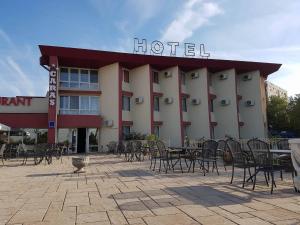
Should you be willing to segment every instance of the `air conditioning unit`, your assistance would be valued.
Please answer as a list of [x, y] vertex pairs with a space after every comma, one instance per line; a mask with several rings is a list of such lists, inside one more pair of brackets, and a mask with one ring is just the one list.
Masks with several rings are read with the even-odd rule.
[[136, 104], [140, 104], [143, 103], [144, 100], [143, 97], [137, 97], [136, 99], [135, 97], [135, 102]]
[[191, 103], [194, 105], [199, 105], [201, 103], [200, 99], [197, 99], [195, 98], [191, 100]]
[[220, 102], [220, 103], [222, 106], [226, 106], [230, 104], [230, 100], [226, 99], [222, 99]]
[[199, 73], [191, 73], [191, 79], [194, 79], [199, 78]]
[[172, 104], [173, 102], [173, 98], [171, 97], [167, 97], [169, 98], [165, 98], [164, 101], [166, 104]]
[[252, 100], [247, 100], [245, 103], [246, 106], [254, 106], [255, 104], [256, 103]]
[[226, 80], [228, 77], [228, 75], [224, 74], [220, 74], [219, 77], [220, 80]]
[[112, 127], [113, 125], [113, 120], [105, 120], [104, 123], [105, 126], [108, 127]]
[[245, 75], [244, 74], [243, 79], [244, 81], [248, 81], [252, 79], [252, 76], [249, 74]]
[[164, 75], [166, 78], [171, 77], [172, 77], [172, 73], [170, 71], [166, 71], [165, 73], [164, 71]]

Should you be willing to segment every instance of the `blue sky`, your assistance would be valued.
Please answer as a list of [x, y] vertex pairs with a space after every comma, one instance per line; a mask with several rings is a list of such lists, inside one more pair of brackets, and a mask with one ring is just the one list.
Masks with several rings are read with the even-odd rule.
[[14, 0], [2, 0], [0, 10], [0, 75], [1, 83], [0, 96], [31, 95], [45, 95], [48, 84], [48, 74], [39, 64], [39, 44], [75, 47], [127, 52], [133, 52], [133, 37], [145, 38], [150, 41], [154, 40], [204, 43], [212, 58], [274, 62], [284, 64], [279, 71], [268, 77], [270, 81], [288, 90], [290, 96], [300, 92], [300, 1], [296, 0], [190, 0], [90, 0], [83, 1], [75, 0], [60, 0], [42, 1], [28, 0], [24, 1]]

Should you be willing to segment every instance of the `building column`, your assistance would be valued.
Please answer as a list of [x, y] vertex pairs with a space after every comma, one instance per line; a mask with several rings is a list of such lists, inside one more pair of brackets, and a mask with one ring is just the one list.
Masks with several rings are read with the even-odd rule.
[[57, 105], [58, 87], [57, 89], [58, 65], [58, 60], [57, 56], [50, 56], [49, 59], [50, 68], [49, 71], [49, 95], [48, 116], [48, 144], [52, 144], [56, 143], [57, 123], [57, 111], [56, 109]]

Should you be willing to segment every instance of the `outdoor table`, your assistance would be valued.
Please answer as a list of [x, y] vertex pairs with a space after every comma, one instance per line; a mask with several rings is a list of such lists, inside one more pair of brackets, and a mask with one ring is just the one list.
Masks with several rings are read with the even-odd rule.
[[[257, 149], [253, 149], [255, 150], [251, 150], [255, 153], [255, 152], [260, 153], [270, 153], [272, 155], [278, 154], [283, 155], [291, 155], [292, 151], [291, 150], [283, 149], [269, 149], [269, 151], [265, 150]], [[252, 179], [259, 171], [256, 172], [256, 173], [250, 176], [247, 180], [247, 182], [251, 180], [252, 180]]]
[[178, 158], [177, 159], [174, 164], [173, 162], [172, 164], [172, 166], [173, 170], [175, 166], [179, 161], [180, 163], [180, 165], [182, 169], [181, 162], [181, 155], [184, 155], [188, 153], [190, 155], [196, 151], [198, 151], [202, 149], [203, 148], [188, 146], [169, 146], [168, 148], [168, 152], [171, 154], [178, 154]]

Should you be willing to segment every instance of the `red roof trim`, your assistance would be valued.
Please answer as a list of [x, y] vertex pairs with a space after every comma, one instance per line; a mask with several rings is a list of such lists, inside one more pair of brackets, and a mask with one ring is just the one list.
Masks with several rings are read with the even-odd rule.
[[53, 46], [40, 45], [39, 47], [41, 52], [40, 65], [49, 65], [49, 56], [58, 56], [60, 66], [74, 66], [88, 68], [99, 68], [103, 66], [118, 62], [123, 66], [129, 69], [147, 64], [151, 65], [156, 69], [160, 70], [168, 67], [179, 66], [182, 70], [187, 71], [202, 68], [208, 68], [208, 70], [214, 72], [235, 68], [237, 73], [242, 73], [259, 70], [264, 77], [268, 76], [270, 74], [275, 72], [280, 68], [281, 64], [257, 62], [212, 59], [190, 58], [146, 55], [127, 53], [113, 52], [94, 50]]
[[125, 96], [132, 97], [133, 96], [133, 92], [126, 91], [122, 91], [122, 95]]

